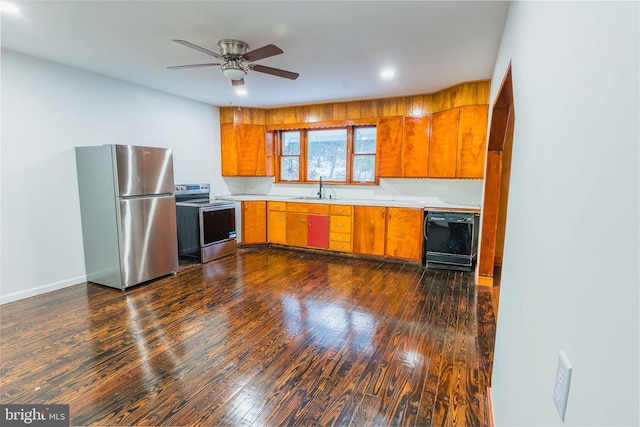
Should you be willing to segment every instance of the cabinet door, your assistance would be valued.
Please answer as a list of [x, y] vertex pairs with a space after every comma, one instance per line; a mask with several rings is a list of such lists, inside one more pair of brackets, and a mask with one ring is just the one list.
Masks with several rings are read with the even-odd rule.
[[429, 115], [420, 117], [404, 117], [402, 149], [402, 177], [426, 178], [427, 174], [429, 154], [430, 128], [431, 119]]
[[256, 125], [234, 124], [225, 123], [220, 125], [221, 145], [221, 167], [223, 176], [273, 176], [273, 143], [272, 138], [267, 140], [266, 133], [266, 127], [263, 125]]
[[266, 243], [266, 201], [242, 201], [242, 244], [249, 244]]
[[222, 176], [237, 176], [238, 172], [238, 156], [235, 137], [235, 130], [233, 124], [220, 124], [221, 140], [221, 170]]
[[403, 117], [387, 117], [378, 119], [376, 140], [377, 150], [377, 163], [378, 177], [400, 177], [402, 174], [401, 164], [400, 160], [402, 153], [403, 121]]
[[235, 134], [237, 153], [237, 174], [240, 176], [266, 176], [266, 164], [267, 160], [265, 142], [266, 133], [265, 126], [259, 125], [235, 125]]
[[353, 249], [355, 253], [384, 256], [385, 252], [385, 224], [386, 208], [382, 207], [358, 206], [354, 206], [354, 213]]
[[422, 229], [424, 213], [422, 209], [398, 208], [387, 208], [386, 249], [386, 256], [397, 258], [417, 260], [421, 260], [422, 250]]
[[329, 217], [325, 215], [314, 215], [310, 214], [308, 216], [307, 245], [311, 247], [322, 248], [327, 249], [329, 246]]
[[286, 217], [286, 240], [287, 244], [295, 246], [307, 246], [307, 231], [308, 227], [307, 222], [307, 213], [287, 212]]
[[460, 106], [458, 141], [457, 177], [462, 178], [483, 178], [486, 149], [486, 133], [488, 117], [488, 105]]
[[268, 241], [269, 243], [282, 244], [286, 244], [286, 212], [280, 211], [271, 211], [271, 209], [268, 213], [268, 225], [267, 223]]
[[454, 178], [456, 174], [457, 150], [458, 136], [459, 108], [453, 109], [433, 114], [431, 139], [429, 145], [428, 176], [435, 178]]

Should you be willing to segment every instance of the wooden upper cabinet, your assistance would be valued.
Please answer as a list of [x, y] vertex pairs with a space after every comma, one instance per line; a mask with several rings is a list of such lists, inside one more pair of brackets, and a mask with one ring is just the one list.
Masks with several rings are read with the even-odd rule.
[[378, 177], [384, 178], [389, 177], [400, 177], [402, 170], [400, 159], [402, 155], [403, 121], [403, 117], [386, 117], [378, 119], [377, 128], [377, 134], [376, 138], [378, 163]]
[[427, 174], [430, 127], [430, 115], [419, 117], [388, 117], [379, 119], [377, 126], [378, 175], [382, 178], [397, 177], [426, 178]]
[[459, 124], [459, 108], [455, 108], [450, 110], [439, 112], [432, 115], [432, 130], [429, 150], [428, 171], [428, 177], [435, 178], [456, 178]]
[[460, 106], [460, 113], [458, 137], [457, 177], [466, 178], [484, 178], [484, 167], [486, 152], [486, 132], [488, 120], [488, 105]]
[[426, 178], [428, 166], [430, 137], [431, 127], [430, 129], [431, 118], [429, 115], [420, 117], [404, 117], [403, 132], [402, 155], [401, 154], [402, 164], [402, 177], [419, 178]]
[[239, 108], [221, 107], [220, 112], [220, 122], [221, 168], [223, 176], [273, 176], [274, 171], [273, 140], [273, 134], [266, 131], [265, 110], [249, 108]]
[[238, 176], [238, 157], [236, 143], [234, 124], [220, 124], [221, 136], [221, 166], [222, 176]]
[[223, 176], [266, 176], [268, 168], [272, 172], [272, 167], [267, 167], [267, 159], [273, 163], [273, 156], [267, 156], [266, 137], [265, 125], [251, 125], [239, 124], [234, 125], [224, 124], [221, 126], [222, 168]]

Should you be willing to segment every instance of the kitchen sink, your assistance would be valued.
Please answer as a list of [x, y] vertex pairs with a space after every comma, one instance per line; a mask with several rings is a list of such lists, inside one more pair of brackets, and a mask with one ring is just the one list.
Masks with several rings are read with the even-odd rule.
[[313, 197], [306, 196], [302, 197], [297, 197], [292, 200], [315, 200], [320, 201], [329, 200], [327, 199], [321, 199], [317, 197]]

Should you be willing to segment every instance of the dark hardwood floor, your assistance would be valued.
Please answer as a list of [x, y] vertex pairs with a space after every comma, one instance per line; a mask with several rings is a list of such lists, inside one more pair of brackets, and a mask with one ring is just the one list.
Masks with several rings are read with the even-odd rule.
[[132, 425], [185, 426], [250, 425], [254, 426], [317, 425], [456, 425], [479, 426], [488, 424], [486, 393], [492, 366], [496, 310], [491, 299], [497, 288], [475, 287], [472, 273], [426, 270], [416, 266], [277, 249], [240, 249], [239, 254], [206, 264], [185, 267], [177, 275], [122, 291], [87, 283], [1, 306], [0, 403], [49, 403], [70, 404], [71, 425]]

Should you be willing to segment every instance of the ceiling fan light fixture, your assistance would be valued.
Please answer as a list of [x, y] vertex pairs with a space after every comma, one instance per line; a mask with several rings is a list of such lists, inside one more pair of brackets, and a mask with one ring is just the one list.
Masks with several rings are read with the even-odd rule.
[[246, 67], [241, 66], [239, 62], [234, 60], [230, 60], [230, 61], [222, 66], [221, 69], [222, 74], [227, 78], [231, 80], [239, 80], [243, 78], [247, 73]]

